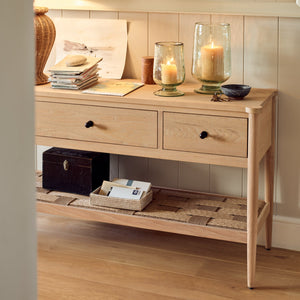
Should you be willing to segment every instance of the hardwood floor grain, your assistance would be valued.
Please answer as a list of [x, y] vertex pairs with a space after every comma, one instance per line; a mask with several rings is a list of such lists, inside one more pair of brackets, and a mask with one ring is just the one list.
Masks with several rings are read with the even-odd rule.
[[277, 249], [267, 251], [262, 247], [258, 247], [257, 260], [256, 287], [253, 291], [246, 288], [246, 245], [146, 230], [93, 222], [82, 221], [66, 218], [42, 214], [38, 214], [38, 292], [40, 300], [88, 299], [129, 300], [168, 299], [194, 300], [205, 299], [300, 299], [300, 252]]

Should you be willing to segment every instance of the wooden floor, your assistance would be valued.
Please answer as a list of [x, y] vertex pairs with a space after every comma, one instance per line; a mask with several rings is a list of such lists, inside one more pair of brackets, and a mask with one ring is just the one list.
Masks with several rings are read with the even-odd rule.
[[235, 299], [300, 299], [300, 252], [275, 249], [268, 251], [261, 247], [258, 248], [257, 266], [257, 289], [249, 290], [246, 286], [246, 245], [185, 236], [92, 222], [88, 222], [48, 215], [38, 214], [38, 290], [39, 300], [62, 300], [67, 299], [88, 300], [100, 299], [117, 300], [157, 300], [182, 299], [186, 300]]

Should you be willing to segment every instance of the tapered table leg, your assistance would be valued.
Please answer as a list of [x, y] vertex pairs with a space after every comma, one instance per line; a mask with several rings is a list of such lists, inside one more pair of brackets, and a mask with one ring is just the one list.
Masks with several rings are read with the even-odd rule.
[[257, 135], [255, 134], [257, 131], [257, 118], [256, 114], [249, 114], [249, 130], [248, 157], [247, 198], [247, 282], [249, 288], [253, 288], [254, 284], [256, 264], [257, 233], [258, 193], [259, 164], [256, 146], [257, 144]]

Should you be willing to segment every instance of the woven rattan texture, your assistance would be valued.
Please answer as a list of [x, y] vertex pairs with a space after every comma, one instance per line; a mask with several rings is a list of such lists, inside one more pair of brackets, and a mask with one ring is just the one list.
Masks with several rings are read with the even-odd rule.
[[[37, 200], [62, 205], [67, 205], [79, 207], [90, 208], [97, 210], [108, 211], [119, 213], [146, 217], [163, 219], [194, 224], [243, 230], [247, 230], [247, 209], [246, 200], [237, 198], [206, 194], [195, 192], [188, 192], [154, 188], [153, 201], [142, 211], [136, 211], [96, 206], [90, 205], [89, 197], [80, 195], [54, 191], [46, 190], [42, 188], [42, 174], [38, 172], [36, 176], [37, 196]], [[258, 206], [258, 215], [264, 206], [264, 201], [259, 201]]]
[[54, 43], [55, 38], [56, 34], [55, 26], [53, 22], [49, 17], [44, 14], [48, 12], [48, 8], [44, 7], [34, 7], [35, 16], [34, 20], [35, 38], [35, 58], [36, 62], [35, 71], [35, 77], [36, 85], [48, 83], [48, 76], [43, 73], [47, 61]]

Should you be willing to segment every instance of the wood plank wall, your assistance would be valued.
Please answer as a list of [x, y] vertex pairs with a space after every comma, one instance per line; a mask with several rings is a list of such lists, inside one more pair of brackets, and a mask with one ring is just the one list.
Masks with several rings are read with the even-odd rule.
[[[218, 15], [175, 13], [166, 13], [94, 11], [51, 10], [48, 15], [52, 17], [74, 18], [72, 17], [124, 19], [128, 20], [128, 53], [124, 75], [125, 78], [140, 78], [141, 70], [141, 57], [145, 55], [153, 55], [154, 42], [161, 40], [178, 40], [184, 42], [185, 46], [186, 81], [194, 81], [190, 75], [194, 24], [197, 21], [229, 22], [232, 28], [232, 76], [228, 82], [245, 83], [255, 87], [278, 88], [280, 93], [278, 104], [278, 124], [277, 135], [278, 147], [276, 167], [276, 196], [275, 214], [300, 219], [300, 149], [299, 128], [300, 99], [298, 88], [300, 81], [300, 18], [269, 17], [234, 15]], [[159, 185], [235, 195], [246, 195], [246, 170], [241, 169], [161, 160], [119, 156], [112, 156], [113, 167], [112, 176], [149, 180], [155, 185]], [[41, 165], [41, 151], [46, 148], [39, 147], [37, 157], [37, 168]], [[263, 197], [263, 189], [260, 187], [260, 196]]]

